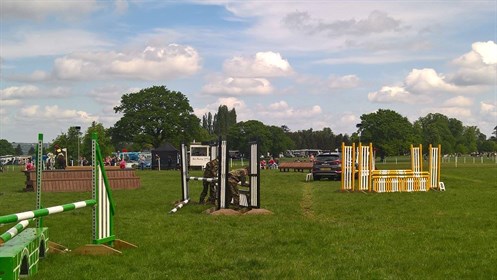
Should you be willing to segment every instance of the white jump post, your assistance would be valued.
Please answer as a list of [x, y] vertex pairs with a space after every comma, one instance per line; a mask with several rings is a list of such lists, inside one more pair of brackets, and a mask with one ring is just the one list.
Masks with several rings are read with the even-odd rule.
[[352, 143], [352, 146], [346, 146], [345, 143], [342, 143], [342, 155], [341, 166], [342, 170], [341, 183], [341, 191], [354, 191], [354, 187], [355, 183], [354, 181], [355, 177], [355, 143]]
[[373, 150], [371, 142], [368, 146], [364, 146], [359, 142], [358, 153], [358, 166], [359, 170], [358, 174], [359, 178], [359, 182], [358, 191], [371, 191], [371, 176], [373, 156], [372, 150]]

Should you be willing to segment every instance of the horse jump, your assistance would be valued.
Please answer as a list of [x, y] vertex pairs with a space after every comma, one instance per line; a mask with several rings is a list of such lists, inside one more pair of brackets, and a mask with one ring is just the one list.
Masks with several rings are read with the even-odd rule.
[[[228, 164], [227, 141], [219, 141], [216, 149], [213, 145], [211, 148], [211, 159], [216, 158], [219, 154], [219, 165], [217, 178], [208, 178], [189, 176], [188, 172], [187, 151], [185, 144], [181, 144], [181, 171], [182, 195], [181, 202], [176, 205], [169, 213], [175, 213], [190, 201], [189, 184], [190, 181], [200, 181], [215, 182], [219, 191], [217, 194], [217, 209], [223, 209], [228, 207], [231, 201], [231, 197], [228, 191], [227, 185], [228, 177]], [[240, 205], [243, 206], [253, 208], [260, 208], [260, 167], [258, 163], [258, 157], [259, 151], [257, 142], [250, 142], [249, 179], [249, 190], [240, 190]]]
[[[423, 171], [422, 144], [417, 147], [411, 146], [411, 169], [405, 170], [375, 170], [372, 143], [364, 147], [360, 142], [356, 150], [355, 142], [351, 146], [347, 146], [342, 142], [342, 191], [355, 191], [355, 178], [357, 175], [359, 181], [357, 190], [361, 191], [388, 192], [402, 192], [427, 191], [431, 189], [444, 190], [442, 181], [440, 183], [440, 168], [441, 146], [433, 147], [430, 143], [429, 150], [429, 171]], [[356, 171], [356, 161], [358, 166]]]

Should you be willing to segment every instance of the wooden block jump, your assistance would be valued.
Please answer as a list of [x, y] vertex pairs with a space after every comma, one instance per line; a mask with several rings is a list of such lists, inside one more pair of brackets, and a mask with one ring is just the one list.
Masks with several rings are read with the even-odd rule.
[[[77, 167], [68, 167], [64, 170], [46, 170], [42, 171], [43, 189], [44, 192], [88, 192], [92, 190], [92, 166], [79, 166]], [[140, 178], [136, 175], [136, 171], [130, 168], [124, 169], [117, 167], [106, 166], [105, 169], [111, 189], [115, 190], [124, 189], [138, 189], [141, 185]], [[37, 188], [37, 171], [24, 171], [26, 178], [25, 191], [32, 191]]]
[[311, 172], [313, 165], [313, 163], [311, 162], [283, 162], [278, 165], [278, 168], [280, 172], [289, 172], [291, 168], [295, 172], [303, 172], [308, 171], [306, 172]]

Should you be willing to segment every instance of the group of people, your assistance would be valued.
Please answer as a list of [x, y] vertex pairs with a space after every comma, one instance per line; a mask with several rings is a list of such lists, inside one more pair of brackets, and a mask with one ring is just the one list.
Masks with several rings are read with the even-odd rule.
[[124, 158], [121, 159], [115, 156], [107, 156], [105, 160], [104, 165], [109, 166], [119, 166], [121, 170], [122, 169], [126, 168], [126, 162]]
[[[228, 190], [233, 200], [233, 208], [237, 211], [240, 207], [240, 197], [238, 185], [240, 182], [242, 186], [247, 186], [246, 178], [249, 174], [248, 167], [243, 168], [234, 170], [228, 173]], [[217, 190], [215, 182], [211, 182], [203, 181], [203, 189], [200, 196], [199, 203], [204, 205], [206, 196], [209, 195], [206, 203], [215, 204], [217, 195]], [[206, 164], [203, 175], [204, 178], [216, 178], [218, 173], [219, 165], [219, 161], [216, 157], [216, 159], [210, 161]]]
[[265, 159], [262, 159], [260, 162], [260, 168], [263, 169], [277, 169], [278, 167], [278, 163], [272, 156], [268, 162], [267, 163]]

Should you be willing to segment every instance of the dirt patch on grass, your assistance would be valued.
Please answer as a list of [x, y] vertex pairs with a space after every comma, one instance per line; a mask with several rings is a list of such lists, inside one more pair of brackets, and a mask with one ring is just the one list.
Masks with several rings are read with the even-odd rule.
[[251, 209], [244, 214], [247, 215], [272, 215], [273, 213], [273, 212], [266, 209]]
[[301, 199], [300, 205], [302, 209], [303, 213], [304, 216], [310, 219], [314, 219], [315, 217], [314, 213], [312, 209], [313, 204], [312, 193], [312, 189], [310, 184], [305, 184], [304, 187], [302, 201]]
[[205, 209], [204, 213], [212, 215], [224, 215], [228, 216], [241, 215], [269, 215], [273, 214], [273, 212], [266, 209], [252, 209], [250, 210], [246, 208], [243, 208], [237, 211], [238, 210], [230, 209], [224, 209], [216, 210], [215, 208], [211, 208], [206, 210]]
[[214, 211], [209, 214], [214, 215], [225, 215], [230, 216], [237, 215], [241, 215], [242, 213], [232, 209], [219, 209], [221, 210]]

